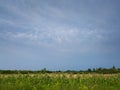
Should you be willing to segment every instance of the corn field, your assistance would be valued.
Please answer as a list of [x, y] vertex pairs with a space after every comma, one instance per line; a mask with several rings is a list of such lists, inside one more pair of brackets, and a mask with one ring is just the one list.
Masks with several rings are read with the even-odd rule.
[[0, 74], [0, 90], [120, 90], [120, 74], [75, 74], [59, 73], [53, 73], [49, 74], [45, 73], [46, 74]]

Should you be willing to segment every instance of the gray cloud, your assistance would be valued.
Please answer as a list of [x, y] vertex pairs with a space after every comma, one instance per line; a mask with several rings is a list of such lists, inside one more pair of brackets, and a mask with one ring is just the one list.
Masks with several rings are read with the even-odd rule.
[[[119, 6], [117, 1], [107, 1], [109, 0], [104, 1], [104, 0], [99, 1], [89, 0], [91, 1], [72, 0], [66, 1], [68, 0], [50, 0], [52, 1], [46, 0], [23, 0], [17, 1], [19, 0], [14, 0], [13, 2], [9, 0], [2, 0], [0, 4], [0, 41], [5, 43], [5, 42], [9, 45], [10, 43], [29, 46], [33, 48], [34, 47], [38, 48], [41, 50], [37, 52], [41, 54], [45, 49], [49, 49], [44, 53], [48, 52], [47, 54], [52, 53], [48, 50], [55, 51], [57, 51], [52, 54], [59, 52], [69, 56], [74, 53], [78, 55], [84, 54], [84, 55], [93, 53], [96, 54], [104, 54], [106, 55], [110, 53], [118, 53], [120, 49], [119, 46], [120, 37], [119, 33], [120, 25], [119, 15], [120, 15], [119, 11]], [[40, 49], [44, 47], [44, 49]]]

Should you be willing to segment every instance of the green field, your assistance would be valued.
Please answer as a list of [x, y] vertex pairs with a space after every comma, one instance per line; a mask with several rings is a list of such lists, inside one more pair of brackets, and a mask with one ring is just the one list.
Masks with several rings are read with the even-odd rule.
[[120, 90], [120, 74], [77, 74], [59, 73], [52, 73], [48, 74], [46, 73], [44, 74], [0, 74], [0, 90]]

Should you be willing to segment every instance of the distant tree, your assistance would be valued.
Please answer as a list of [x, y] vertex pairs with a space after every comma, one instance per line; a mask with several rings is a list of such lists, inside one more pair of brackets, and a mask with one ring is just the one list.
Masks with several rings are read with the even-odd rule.
[[116, 69], [115, 65], [114, 67], [113, 65], [112, 69]]
[[119, 70], [115, 68], [117, 67], [113, 66], [110, 70], [111, 73], [117, 73], [118, 71]]
[[96, 68], [96, 72], [98, 73], [102, 73], [103, 71], [104, 70], [100, 67], [101, 68]]
[[42, 73], [46, 73], [47, 71], [46, 67], [45, 69], [44, 67], [41, 71]]
[[96, 70], [97, 69], [93, 68], [93, 72], [96, 72]]
[[89, 72], [93, 72], [92, 71], [89, 67], [87, 71]]

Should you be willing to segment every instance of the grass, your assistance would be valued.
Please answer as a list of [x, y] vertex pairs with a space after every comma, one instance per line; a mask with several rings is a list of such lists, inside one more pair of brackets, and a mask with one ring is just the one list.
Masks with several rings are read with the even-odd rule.
[[57, 73], [53, 73], [49, 74], [45, 73], [46, 74], [1, 74], [0, 77], [0, 90], [120, 90], [120, 74], [77, 74]]

